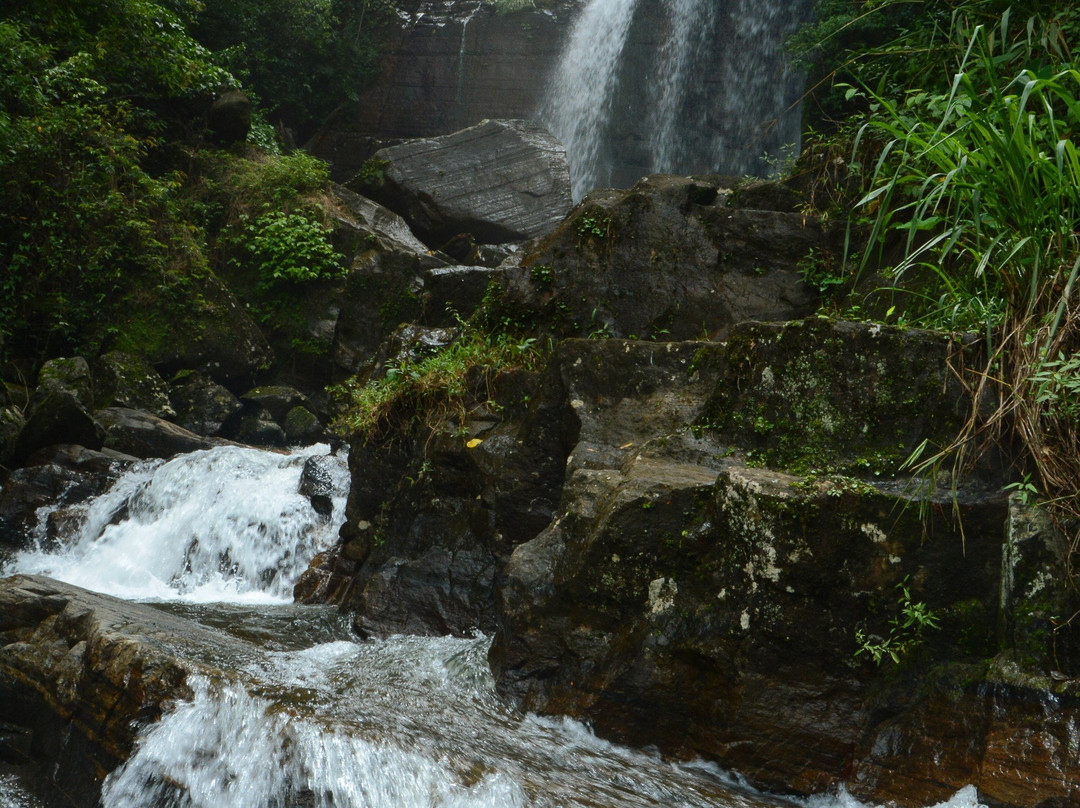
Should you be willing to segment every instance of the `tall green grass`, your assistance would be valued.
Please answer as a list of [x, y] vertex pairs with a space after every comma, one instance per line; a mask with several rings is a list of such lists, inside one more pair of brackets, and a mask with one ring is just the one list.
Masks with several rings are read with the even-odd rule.
[[896, 292], [903, 292], [908, 323], [983, 333], [988, 347], [985, 367], [963, 369], [976, 400], [967, 426], [951, 445], [915, 464], [924, 470], [949, 458], [961, 465], [990, 440], [1001, 446], [1015, 436], [1024, 450], [1017, 461], [1032, 477], [1063, 522], [1080, 518], [1080, 314], [1076, 286], [1080, 261], [1080, 71], [1040, 48], [1031, 19], [1018, 36], [1010, 33], [1007, 11], [996, 28], [975, 27], [947, 89], [936, 92], [909, 89], [898, 97], [868, 91], [871, 114], [855, 139], [855, 154], [864, 139], [878, 144], [868, 188], [856, 207], [870, 223], [870, 241], [859, 268], [878, 265], [899, 246], [901, 257], [890, 270]]

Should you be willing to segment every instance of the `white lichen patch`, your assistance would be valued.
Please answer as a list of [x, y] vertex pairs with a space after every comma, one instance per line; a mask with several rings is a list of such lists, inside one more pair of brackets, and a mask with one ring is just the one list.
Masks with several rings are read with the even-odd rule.
[[572, 408], [577, 409], [583, 408], [585, 405], [582, 399], [573, 399], [570, 403]]
[[741, 614], [740, 619], [740, 626], [744, 631], [749, 629], [750, 625], [750, 616], [748, 611], [744, 610]]
[[877, 525], [869, 522], [861, 525], [859, 530], [872, 541], [879, 544], [884, 544], [887, 540], [887, 534]]
[[619, 555], [617, 554], [612, 554], [611, 558], [611, 562], [616, 564], [620, 562], [621, 560]]
[[668, 611], [674, 607], [678, 588], [675, 580], [662, 577], [649, 582], [648, 603], [652, 614], [660, 614]]
[[761, 373], [761, 386], [767, 390], [773, 388], [775, 384], [775, 377], [774, 373], [770, 367], [766, 366]]

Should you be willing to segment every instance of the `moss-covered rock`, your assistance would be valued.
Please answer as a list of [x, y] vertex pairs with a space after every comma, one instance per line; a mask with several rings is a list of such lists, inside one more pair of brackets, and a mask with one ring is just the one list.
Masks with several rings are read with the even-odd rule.
[[94, 364], [94, 384], [96, 407], [101, 408], [116, 406], [144, 410], [162, 418], [171, 418], [177, 415], [170, 402], [166, 383], [152, 366], [142, 357], [118, 351], [111, 351], [98, 358]]

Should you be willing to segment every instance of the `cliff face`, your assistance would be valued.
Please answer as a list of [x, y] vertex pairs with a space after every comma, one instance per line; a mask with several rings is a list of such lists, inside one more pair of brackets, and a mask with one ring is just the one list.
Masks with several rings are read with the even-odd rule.
[[[921, 446], [947, 445], [971, 412], [962, 367], [978, 367], [979, 342], [942, 333], [819, 319], [745, 323], [724, 301], [734, 279], [747, 294], [799, 285], [791, 246], [826, 243], [813, 215], [784, 212], [784, 188], [755, 182], [731, 192], [671, 178], [652, 178], [629, 191], [589, 196], [553, 233], [523, 249], [522, 265], [489, 289], [486, 314], [568, 338], [556, 343], [543, 372], [510, 372], [476, 383], [460, 414], [351, 449], [353, 484], [341, 545], [315, 562], [297, 593], [350, 608], [362, 634], [494, 632], [490, 660], [500, 691], [531, 711], [584, 717], [605, 737], [716, 761], [777, 792], [813, 793], [844, 782], [861, 799], [915, 808], [942, 801], [969, 783], [991, 804], [1028, 807], [1076, 804], [1079, 772], [1073, 753], [1080, 691], [1080, 634], [1063, 619], [1076, 610], [1066, 585], [1067, 541], [1003, 488], [1008, 472], [992, 454], [957, 482], [914, 480], [904, 462]], [[722, 341], [689, 341], [701, 321], [681, 314], [707, 312]], [[677, 312], [661, 329], [639, 313], [656, 302]], [[762, 309], [759, 318], [788, 319], [790, 312]]]
[[719, 4], [697, 0], [636, 0], [621, 7], [620, 37], [605, 42], [611, 15], [586, 13], [586, 0], [544, 0], [507, 13], [491, 0], [413, 0], [401, 14], [401, 24], [388, 38], [381, 78], [357, 101], [339, 110], [307, 147], [332, 164], [336, 180], [347, 181], [386, 140], [446, 135], [490, 117], [540, 120], [567, 146], [578, 196], [594, 187], [627, 187], [646, 174], [709, 172], [764, 175], [791, 150], [799, 148], [802, 75], [788, 66], [784, 41], [811, 13], [810, 1], [748, 0]]
[[494, 4], [480, 0], [411, 0], [402, 14], [402, 24], [386, 44], [382, 78], [354, 104], [343, 110], [307, 146], [313, 153], [331, 162], [336, 178], [349, 179], [376, 149], [372, 142], [444, 135], [473, 125], [486, 118], [530, 118], [538, 107], [550, 69], [560, 53], [571, 17], [580, 0], [544, 3], [513, 13], [500, 13]]

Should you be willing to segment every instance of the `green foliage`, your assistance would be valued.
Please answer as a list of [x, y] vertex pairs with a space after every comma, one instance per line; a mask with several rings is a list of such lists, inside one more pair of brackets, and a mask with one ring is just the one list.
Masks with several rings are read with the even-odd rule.
[[222, 56], [227, 66], [247, 83], [272, 112], [274, 119], [297, 129], [301, 139], [306, 138], [336, 106], [345, 101], [356, 101], [362, 89], [379, 73], [380, 47], [386, 27], [397, 20], [394, 0], [215, 0], [193, 17], [193, 33], [203, 43]]
[[339, 276], [344, 273], [343, 257], [335, 252], [328, 240], [329, 232], [320, 222], [301, 213], [286, 214], [280, 211], [268, 211], [244, 226], [245, 247], [253, 256], [257, 264], [259, 274], [265, 284], [281, 281], [296, 284]]
[[[202, 271], [199, 234], [178, 217], [176, 198], [181, 179], [177, 174], [149, 175], [142, 165], [155, 140], [135, 133], [148, 118], [127, 99], [117, 99], [101, 70], [103, 56], [80, 51], [65, 55], [52, 46], [42, 45], [26, 31], [44, 27], [7, 21], [0, 22], [0, 228], [9, 235], [0, 246], [3, 281], [0, 287], [0, 329], [13, 337], [4, 347], [33, 355], [100, 340], [108, 309], [139, 286], [149, 289], [173, 290], [186, 273]], [[42, 4], [42, 11], [54, 10], [51, 4]]]
[[867, 655], [877, 666], [887, 659], [898, 663], [920, 645], [924, 642], [926, 631], [939, 629], [939, 618], [925, 603], [913, 601], [910, 589], [909, 576], [896, 586], [899, 591], [896, 612], [889, 622], [889, 635], [884, 638], [866, 633], [862, 628], [856, 631], [856, 642], [858, 646], [854, 656]]
[[489, 382], [496, 373], [514, 368], [535, 368], [544, 356], [533, 338], [520, 339], [503, 334], [490, 334], [465, 326], [460, 336], [450, 345], [427, 357], [404, 360], [396, 366], [389, 367], [380, 378], [364, 382], [355, 378], [330, 390], [343, 409], [334, 425], [335, 429], [349, 438], [370, 442], [402, 434], [414, 429], [435, 430], [447, 428], [448, 424], [462, 423], [470, 400], [489, 398]]
[[904, 234], [904, 259], [894, 268], [897, 278], [916, 267], [931, 274], [934, 291], [921, 297], [925, 320], [931, 324], [993, 333], [1009, 311], [1033, 311], [1048, 281], [1064, 282], [1079, 252], [1073, 228], [1080, 214], [1080, 157], [1071, 135], [1080, 118], [1080, 73], [1070, 70], [1040, 75], [1026, 69], [1011, 77], [1001, 77], [986, 33], [980, 31], [972, 42], [972, 53], [946, 95], [910, 91], [902, 105], [874, 95], [880, 110], [866, 128], [886, 141], [874, 175], [874, 189], [858, 203], [864, 208], [876, 208], [874, 235], [880, 237], [890, 231]]

